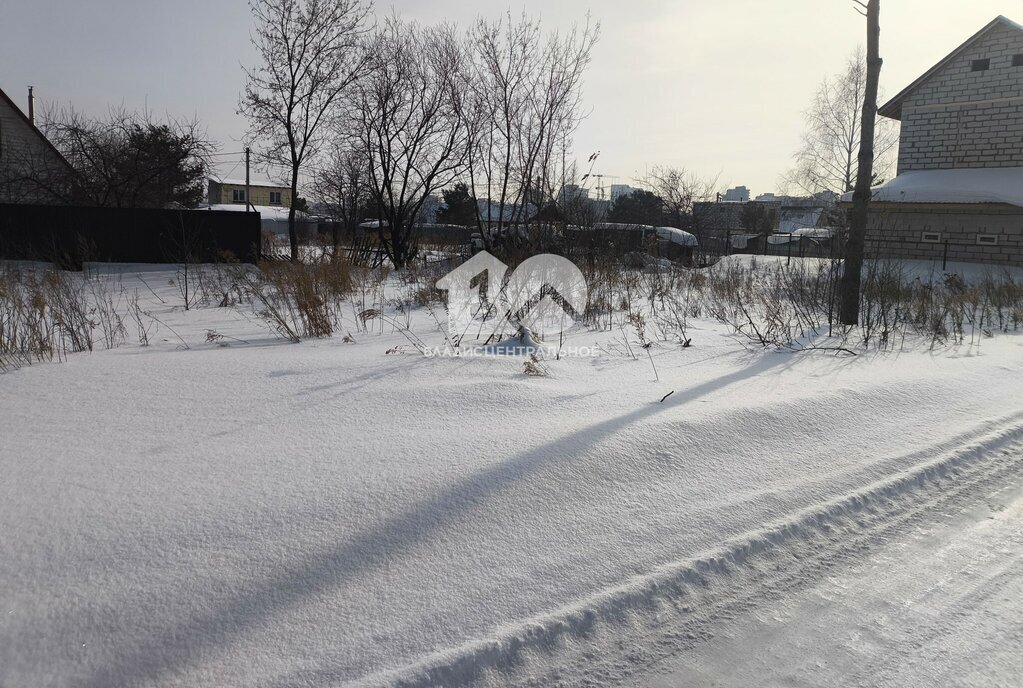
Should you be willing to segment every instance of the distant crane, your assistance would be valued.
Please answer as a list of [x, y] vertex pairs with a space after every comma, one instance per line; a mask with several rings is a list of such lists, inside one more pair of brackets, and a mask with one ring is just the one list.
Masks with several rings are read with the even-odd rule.
[[598, 193], [598, 199], [602, 200], [606, 199], [604, 194], [606, 187], [602, 181], [606, 178], [611, 180], [612, 184], [619, 178], [618, 176], [599, 174], [591, 175], [597, 179], [596, 189]]
[[589, 178], [593, 178], [597, 179], [595, 189], [597, 192], [597, 200], [605, 200], [605, 193], [608, 189], [603, 180], [608, 179], [613, 184], [615, 180], [619, 179], [619, 176], [594, 173], [591, 172], [600, 154], [600, 150], [589, 156], [588, 160], [589, 168], [586, 174], [582, 175], [579, 182], [586, 182]]

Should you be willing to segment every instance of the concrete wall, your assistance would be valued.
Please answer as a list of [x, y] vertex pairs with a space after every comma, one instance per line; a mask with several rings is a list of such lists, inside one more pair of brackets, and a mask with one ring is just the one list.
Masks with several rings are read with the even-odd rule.
[[[1023, 208], [998, 204], [970, 205], [949, 205], [890, 203], [873, 203], [870, 210], [866, 240], [866, 252], [869, 257], [884, 257], [941, 260], [948, 242], [948, 260], [983, 263], [1023, 265]], [[997, 246], [978, 245], [977, 235], [993, 235], [997, 237]], [[925, 232], [941, 234], [940, 243], [924, 243], [922, 237]]]
[[[1023, 166], [1023, 66], [1013, 66], [1013, 55], [1023, 54], [1023, 32], [1004, 25], [998, 25], [908, 95], [903, 105], [898, 172], [929, 169]], [[985, 71], [972, 71], [972, 62], [979, 59], [990, 59], [990, 68]]]
[[752, 205], [762, 206], [766, 211], [775, 213], [775, 227], [777, 227], [782, 203], [778, 201], [748, 201], [743, 203], [737, 202], [697, 202], [693, 204], [693, 220], [694, 226], [698, 231], [709, 230], [722, 230], [745, 231], [743, 224], [744, 212], [747, 206]]

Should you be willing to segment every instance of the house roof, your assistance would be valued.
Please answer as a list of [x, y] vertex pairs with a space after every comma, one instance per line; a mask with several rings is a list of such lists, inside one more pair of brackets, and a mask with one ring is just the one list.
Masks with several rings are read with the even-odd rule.
[[10, 108], [49, 149], [56, 155], [58, 160], [66, 166], [70, 170], [74, 171], [71, 165], [64, 156], [44, 135], [29, 118], [26, 114], [22, 112], [15, 102], [0, 88], [0, 100], [8, 104]]
[[[1008, 168], [978, 168], [919, 170], [904, 172], [886, 183], [871, 190], [871, 202], [959, 204], [979, 204], [996, 203], [1023, 206], [1023, 167]], [[841, 197], [842, 202], [852, 202], [852, 191]]]
[[[269, 206], [251, 205], [252, 209], [261, 215], [261, 220], [273, 220], [287, 222], [289, 214], [289, 209], [281, 206]], [[199, 210], [225, 211], [234, 212], [246, 212], [248, 209], [245, 204], [209, 204], [200, 206]], [[295, 215], [297, 220], [304, 220], [308, 214], [296, 210]]]
[[1003, 26], [1014, 30], [1023, 32], [1023, 26], [1003, 16], [999, 15], [932, 67], [926, 72], [879, 108], [878, 113], [883, 116], [901, 121], [903, 102], [909, 94], [943, 68], [963, 52], [968, 49], [995, 28]]
[[[271, 188], [290, 189], [290, 184], [286, 183], [279, 183], [263, 180], [250, 180], [249, 187]], [[213, 182], [224, 185], [245, 186], [246, 183], [244, 179], [224, 179], [210, 178]]]

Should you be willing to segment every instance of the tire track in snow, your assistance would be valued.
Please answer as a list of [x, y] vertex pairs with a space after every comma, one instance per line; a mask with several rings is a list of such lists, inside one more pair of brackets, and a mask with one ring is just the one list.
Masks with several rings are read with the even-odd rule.
[[829, 571], [859, 558], [909, 524], [955, 506], [969, 503], [984, 487], [996, 481], [1023, 477], [1023, 412], [978, 425], [965, 444], [952, 450], [947, 440], [913, 454], [939, 456], [907, 470], [726, 543], [703, 556], [666, 565], [554, 612], [500, 631], [495, 638], [483, 639], [431, 655], [415, 665], [366, 677], [358, 685], [393, 685], [405, 687], [476, 685], [573, 685], [612, 683], [687, 649], [709, 636], [713, 624], [743, 614], [763, 603], [827, 575]]

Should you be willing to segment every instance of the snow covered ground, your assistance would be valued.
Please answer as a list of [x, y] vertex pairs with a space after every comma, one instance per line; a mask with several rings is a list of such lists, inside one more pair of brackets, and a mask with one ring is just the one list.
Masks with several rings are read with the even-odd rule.
[[721, 635], [651, 663], [626, 685], [662, 688], [681, 686], [818, 685], [871, 686], [1016, 686], [1023, 675], [1023, 626], [1020, 622], [1020, 605], [1023, 598], [1023, 497], [1016, 486], [990, 485], [969, 508], [941, 512], [936, 524], [931, 514], [863, 560], [846, 568], [829, 571], [802, 594], [770, 601], [750, 616], [721, 624]]
[[[974, 504], [992, 484], [1013, 484], [1023, 476], [1022, 338], [1003, 334], [976, 346], [853, 355], [749, 351], [715, 322], [694, 320], [689, 349], [660, 342], [651, 348], [653, 360], [625, 355], [619, 333], [573, 328], [565, 343], [595, 348], [596, 355], [547, 361], [550, 377], [526, 376], [521, 357], [421, 357], [394, 328], [293, 344], [282, 343], [246, 307], [182, 310], [171, 271], [148, 268], [139, 290], [162, 323], [151, 347], [129, 345], [0, 374], [0, 686], [339, 685], [588, 685], [627, 681], [718, 680], [730, 665], [758, 677], [756, 661], [735, 662], [751, 646], [771, 664], [794, 656], [824, 613], [839, 624], [862, 612], [877, 615], [885, 598], [903, 600], [935, 584], [934, 616], [963, 608], [940, 603], [958, 564], [922, 544], [916, 569], [882, 547], [938, 509]], [[1005, 595], [989, 599], [998, 664], [985, 677], [1008, 682], [1019, 635], [1002, 629], [1021, 612], [1018, 582], [992, 568]], [[1010, 551], [1007, 571], [1019, 571], [1019, 508], [1007, 506], [993, 534], [952, 533], [963, 557], [988, 540]], [[903, 565], [893, 576], [871, 577], [872, 552]], [[895, 658], [902, 636], [878, 634], [875, 657]], [[444, 337], [427, 316], [417, 312], [417, 332], [439, 346]], [[772, 608], [797, 621], [788, 639], [770, 627]], [[848, 635], [835, 638], [830, 656], [857, 659]], [[861, 592], [827, 604], [832, 579]], [[977, 669], [946, 656], [949, 675]], [[114, 268], [121, 283], [137, 279], [135, 267]]]

